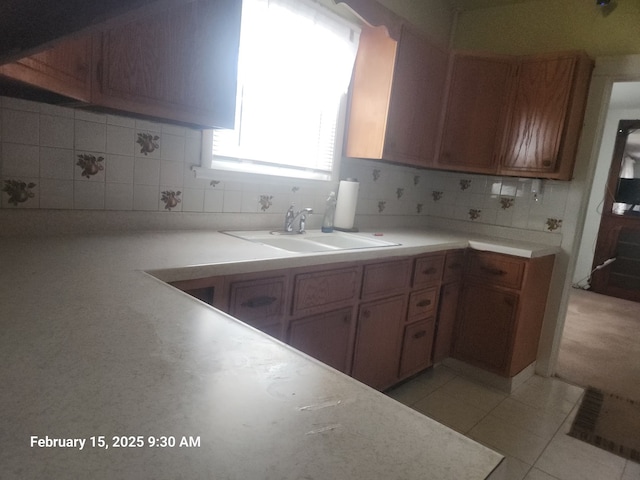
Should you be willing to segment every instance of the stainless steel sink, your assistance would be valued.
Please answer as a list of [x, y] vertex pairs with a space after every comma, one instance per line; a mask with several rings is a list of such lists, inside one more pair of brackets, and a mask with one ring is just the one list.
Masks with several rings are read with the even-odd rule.
[[396, 246], [401, 244], [374, 238], [372, 234], [367, 234], [338, 232], [324, 233], [319, 230], [310, 230], [302, 234], [288, 234], [276, 231], [224, 231], [223, 233], [245, 240], [266, 245], [287, 251], [301, 253], [346, 250]]

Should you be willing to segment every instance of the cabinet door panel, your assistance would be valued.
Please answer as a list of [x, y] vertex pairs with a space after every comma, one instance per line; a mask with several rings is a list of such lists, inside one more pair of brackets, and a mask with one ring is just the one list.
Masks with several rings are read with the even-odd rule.
[[348, 308], [291, 322], [289, 342], [291, 346], [341, 371], [346, 373], [348, 369], [348, 359], [350, 351], [352, 322], [352, 309]]
[[471, 172], [486, 173], [496, 173], [504, 123], [504, 117], [507, 105], [509, 80], [512, 68], [512, 59], [504, 57], [488, 57], [473, 55], [457, 54], [453, 60], [450, 75], [448, 97], [440, 153], [437, 163], [439, 167]]
[[515, 86], [515, 91], [508, 119], [507, 134], [502, 162], [502, 167], [512, 172], [520, 170], [547, 172], [552, 172], [556, 170], [561, 139], [564, 128], [576, 59], [569, 57], [563, 57], [551, 59], [538, 59], [534, 57], [522, 61], [519, 66]]
[[95, 49], [97, 86], [92, 93], [93, 101], [99, 105], [151, 116], [206, 126], [233, 127], [235, 112], [235, 97], [241, 2], [233, 0], [200, 0], [193, 1], [104, 32], [96, 43]]
[[435, 326], [435, 321], [433, 317], [406, 326], [405, 328], [400, 365], [399, 377], [404, 378], [425, 369], [431, 365], [431, 356]]
[[432, 255], [416, 259], [415, 264], [415, 268], [413, 276], [413, 287], [422, 287], [439, 283], [442, 277], [444, 262], [444, 255], [441, 254], [437, 255]]
[[231, 282], [229, 286], [229, 313], [240, 320], [262, 330], [267, 327], [274, 328], [273, 326], [280, 323], [285, 313], [286, 277], [282, 276], [251, 280]]
[[364, 271], [362, 289], [362, 299], [385, 295], [391, 295], [405, 291], [409, 286], [411, 275], [412, 263], [409, 258], [404, 260], [366, 265]]
[[449, 54], [426, 41], [421, 35], [407, 28], [403, 28], [397, 55], [390, 103], [384, 154], [385, 159], [418, 166], [426, 166], [433, 162], [438, 134], [438, 127], [446, 78], [446, 68]]
[[62, 95], [78, 100], [88, 102], [90, 98], [91, 50], [91, 36], [73, 38], [60, 41], [55, 46], [35, 55], [21, 59], [17, 62], [0, 66], [0, 75]]
[[316, 311], [334, 309], [356, 300], [358, 295], [359, 279], [361, 271], [359, 267], [348, 267], [348, 268], [299, 274], [295, 275], [292, 314], [296, 316], [303, 314], [315, 313]]
[[358, 317], [356, 339], [352, 372], [353, 377], [374, 388], [383, 389], [390, 386], [396, 382], [399, 363], [399, 355], [400, 325], [402, 324], [405, 312], [406, 297], [403, 295], [361, 304]]
[[470, 283], [464, 286], [459, 304], [459, 314], [454, 345], [454, 357], [498, 373], [504, 374], [508, 366], [508, 360], [512, 349], [511, 340], [517, 311], [518, 295], [477, 284]]

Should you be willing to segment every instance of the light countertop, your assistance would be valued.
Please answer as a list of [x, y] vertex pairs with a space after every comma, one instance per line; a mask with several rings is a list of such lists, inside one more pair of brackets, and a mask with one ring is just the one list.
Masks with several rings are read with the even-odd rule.
[[[0, 416], [0, 462], [3, 478], [186, 479], [462, 479], [500, 478], [502, 456], [336, 371], [195, 300], [145, 272], [151, 271], [162, 280], [179, 280], [213, 274], [381, 257], [379, 251], [297, 255], [214, 232], [192, 231], [32, 238], [20, 237], [0, 238]], [[385, 247], [385, 255], [405, 255], [468, 246], [470, 241], [459, 234], [405, 230], [384, 233], [384, 239], [401, 242], [403, 247]], [[555, 253], [554, 247], [484, 239], [474, 239], [479, 247], [530, 256]], [[85, 439], [84, 447], [39, 447], [47, 439]], [[174, 436], [176, 446], [151, 447], [149, 437]], [[115, 448], [113, 437], [132, 436], [140, 446]], [[90, 446], [91, 437], [104, 436], [108, 449]], [[193, 447], [179, 446], [184, 438]]]

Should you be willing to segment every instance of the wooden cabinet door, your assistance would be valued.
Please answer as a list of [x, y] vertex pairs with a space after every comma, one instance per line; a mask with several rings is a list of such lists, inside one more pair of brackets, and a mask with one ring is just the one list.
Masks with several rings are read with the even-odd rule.
[[419, 34], [404, 26], [398, 47], [389, 108], [383, 159], [418, 166], [427, 166], [433, 162], [438, 136], [438, 125], [442, 108], [448, 58], [448, 53], [430, 43]]
[[349, 364], [349, 357], [351, 352], [352, 330], [352, 307], [293, 321], [290, 326], [289, 344], [295, 348], [343, 372], [348, 374]]
[[16, 62], [0, 66], [0, 77], [4, 77], [78, 100], [87, 103], [90, 99], [91, 61], [91, 37], [85, 37], [66, 39], [61, 41], [54, 46], [42, 52], [22, 59]]
[[582, 52], [569, 52], [557, 54], [537, 55], [521, 58], [510, 104], [511, 108], [506, 129], [506, 135], [503, 148], [501, 174], [568, 180], [572, 178], [576, 152], [582, 126], [593, 65], [593, 61]]
[[399, 372], [399, 378], [405, 378], [427, 368], [432, 364], [431, 357], [434, 336], [435, 324], [435, 319], [432, 317], [405, 326]]
[[457, 53], [453, 56], [449, 76], [449, 84], [440, 152], [435, 165], [440, 168], [479, 173], [495, 173], [497, 169], [509, 90], [509, 83], [513, 61], [510, 57], [473, 55]]
[[516, 318], [518, 302], [518, 295], [501, 289], [474, 283], [469, 283], [464, 286], [458, 306], [458, 323], [454, 343], [454, 357], [499, 374], [506, 374], [512, 346], [512, 334]]
[[450, 356], [454, 335], [455, 326], [461, 286], [460, 281], [442, 285], [441, 289], [433, 350], [433, 362], [437, 363]]
[[241, 2], [234, 0], [197, 0], [174, 7], [104, 32], [94, 44], [97, 83], [92, 92], [92, 102], [101, 106], [144, 115], [204, 126], [232, 128], [234, 124], [236, 97], [237, 69], [241, 8]]
[[401, 326], [404, 320], [406, 305], [406, 295], [400, 295], [393, 297], [361, 304], [358, 315], [354, 356], [352, 371], [353, 377], [374, 388], [381, 390], [390, 386], [397, 381], [399, 361]]

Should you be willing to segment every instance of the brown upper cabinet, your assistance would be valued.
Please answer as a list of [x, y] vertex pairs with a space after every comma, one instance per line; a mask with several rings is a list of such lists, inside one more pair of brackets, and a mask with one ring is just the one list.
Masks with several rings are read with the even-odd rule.
[[438, 125], [445, 86], [448, 57], [448, 52], [434, 45], [407, 24], [401, 26], [399, 42], [390, 37], [386, 27], [363, 27], [353, 75], [352, 89], [347, 124], [345, 156], [356, 158], [379, 159], [416, 166], [426, 167], [435, 155], [438, 136]]
[[233, 127], [234, 122], [241, 9], [241, 3], [236, 0], [196, 0], [160, 10], [151, 8], [143, 18], [138, 15], [91, 36], [62, 41], [46, 51], [11, 64], [0, 66], [0, 76], [85, 102], [90, 106], [182, 123], [206, 127]]
[[582, 125], [593, 62], [582, 52], [570, 52], [518, 57], [493, 56], [471, 53], [457, 53], [452, 56], [449, 72], [447, 102], [444, 111], [441, 149], [434, 167], [469, 172], [568, 180], [572, 178], [575, 156]]

